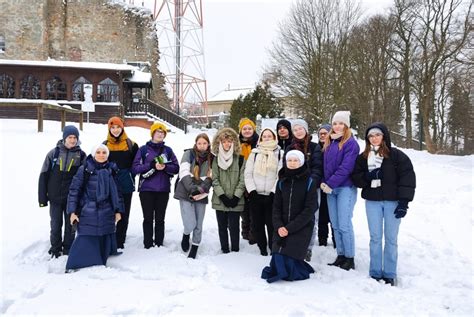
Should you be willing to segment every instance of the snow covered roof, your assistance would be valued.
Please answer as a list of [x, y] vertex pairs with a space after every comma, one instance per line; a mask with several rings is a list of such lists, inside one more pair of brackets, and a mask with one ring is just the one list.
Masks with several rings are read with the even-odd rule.
[[218, 93], [212, 97], [208, 99], [208, 102], [227, 101], [231, 101], [236, 99], [241, 95], [245, 96], [246, 95], [254, 90], [254, 87], [242, 87], [238, 88], [228, 88]]
[[80, 68], [93, 69], [111, 70], [128, 71], [132, 71], [136, 69], [136, 67], [132, 65], [124, 64], [105, 63], [99, 62], [85, 62], [65, 61], [61, 61], [50, 59], [45, 61], [25, 60], [16, 60], [0, 59], [0, 66], [5, 65], [30, 66], [58, 67]]
[[139, 83], [150, 83], [152, 78], [152, 74], [150, 73], [140, 71], [136, 69], [132, 71], [132, 76], [124, 79], [124, 81], [128, 82]]

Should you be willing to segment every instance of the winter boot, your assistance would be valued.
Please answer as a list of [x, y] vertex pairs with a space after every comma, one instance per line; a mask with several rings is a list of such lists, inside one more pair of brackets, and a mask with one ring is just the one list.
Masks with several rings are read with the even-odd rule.
[[383, 278], [383, 279], [385, 283], [386, 284], [390, 284], [392, 286], [396, 286], [396, 282], [394, 278]]
[[189, 241], [190, 235], [183, 234], [182, 240], [181, 243], [182, 250], [185, 252], [189, 251], [190, 246], [190, 242]]
[[319, 246], [327, 246], [327, 238], [324, 238], [322, 237], [318, 239], [319, 241]]
[[354, 258], [346, 258], [344, 262], [342, 264], [341, 262], [340, 268], [349, 271], [351, 269], [355, 269], [354, 260]]
[[260, 254], [263, 256], [268, 256], [268, 252], [266, 247], [261, 247], [259, 248], [260, 250]]
[[189, 253], [188, 258], [190, 258], [195, 259], [196, 257], [197, 252], [198, 248], [198, 245], [194, 245], [194, 243], [191, 247], [191, 249]]
[[310, 262], [312, 257], [312, 252], [311, 250], [307, 250], [307, 251], [306, 255], [304, 259], [306, 262]]
[[333, 263], [328, 263], [329, 266], [336, 266], [340, 267], [342, 263], [344, 263], [346, 261], [346, 257], [343, 255], [338, 255], [336, 259]]

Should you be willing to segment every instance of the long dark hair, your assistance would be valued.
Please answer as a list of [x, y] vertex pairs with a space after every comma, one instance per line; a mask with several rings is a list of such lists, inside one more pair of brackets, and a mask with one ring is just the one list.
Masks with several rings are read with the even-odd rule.
[[[385, 141], [385, 139], [382, 139], [378, 153], [385, 158], [388, 158], [390, 154], [390, 150], [386, 144]], [[371, 144], [367, 137], [366, 141], [366, 146], [363, 153], [362, 154], [365, 159], [367, 159], [371, 149]]]

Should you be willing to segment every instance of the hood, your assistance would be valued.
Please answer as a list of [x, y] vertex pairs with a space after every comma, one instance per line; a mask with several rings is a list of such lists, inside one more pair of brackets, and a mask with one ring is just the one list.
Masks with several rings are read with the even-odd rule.
[[222, 136], [229, 136], [233, 138], [234, 142], [234, 154], [240, 155], [241, 149], [239, 138], [239, 136], [235, 130], [231, 128], [221, 128], [215, 135], [212, 142], [212, 154], [217, 155], [219, 151], [219, 141]]
[[376, 123], [372, 123], [366, 130], [365, 135], [365, 140], [367, 144], [370, 144], [368, 137], [368, 133], [372, 128], [376, 128], [380, 129], [383, 133], [384, 134], [383, 139], [385, 142], [385, 143], [390, 150], [391, 146], [391, 140], [389, 131], [385, 124], [384, 124], [380, 122], [374, 122]]

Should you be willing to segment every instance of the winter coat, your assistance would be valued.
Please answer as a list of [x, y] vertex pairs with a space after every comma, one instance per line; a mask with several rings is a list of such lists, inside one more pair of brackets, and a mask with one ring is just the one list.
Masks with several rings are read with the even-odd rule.
[[362, 198], [374, 201], [383, 201], [381, 200], [394, 201], [403, 200], [412, 201], [414, 197], [416, 185], [416, 178], [412, 163], [407, 155], [398, 149], [391, 146], [391, 141], [389, 132], [386, 126], [381, 123], [373, 123], [366, 131], [366, 142], [369, 142], [368, 137], [368, 132], [373, 128], [379, 128], [384, 134], [384, 139], [386, 144], [390, 151], [389, 157], [383, 159], [381, 167], [382, 173], [381, 186], [376, 188], [371, 188], [371, 181], [367, 177], [368, 169], [367, 160], [361, 153], [357, 158], [354, 170], [352, 176], [352, 180], [357, 187], [362, 188]]
[[[179, 181], [176, 185], [174, 193], [174, 198], [180, 200], [182, 199], [191, 202], [196, 202], [195, 200], [191, 199], [192, 192], [199, 191], [202, 193], [209, 193], [212, 183], [212, 178], [207, 177], [207, 171], [213, 167], [209, 165], [207, 160], [202, 163], [200, 167], [200, 180], [196, 180], [192, 172], [198, 163], [193, 149], [188, 149], [183, 154], [179, 169]], [[198, 201], [198, 202], [206, 204], [208, 203], [208, 196]]]
[[[70, 149], [65, 147], [63, 140], [59, 140], [55, 148], [48, 152], [43, 164], [39, 178], [38, 194], [38, 198], [40, 206], [46, 206], [49, 200], [50, 201], [56, 204], [66, 204], [70, 185], [74, 176], [84, 161], [86, 156], [80, 147], [80, 142], [74, 147]], [[58, 151], [58, 156], [56, 161], [54, 161], [54, 155]]]
[[324, 152], [324, 181], [330, 188], [334, 189], [340, 187], [349, 187], [354, 185], [351, 179], [351, 175], [354, 169], [355, 162], [359, 153], [359, 146], [356, 140], [351, 136], [344, 145], [339, 150], [339, 143], [341, 139], [332, 140], [328, 148]]
[[274, 156], [278, 161], [278, 166], [277, 170], [273, 173], [268, 173], [264, 176], [256, 172], [254, 168], [256, 157], [262, 151], [258, 148], [253, 149], [247, 161], [246, 162], [244, 174], [245, 176], [245, 187], [248, 192], [255, 190], [258, 194], [267, 196], [271, 193], [275, 193], [275, 189], [278, 178], [278, 172], [282, 167], [282, 163], [283, 151], [278, 147], [273, 151]]
[[[170, 147], [166, 146], [164, 142], [156, 143], [150, 141], [140, 148], [135, 157], [132, 167], [132, 173], [136, 174], [140, 174], [140, 176], [138, 188], [139, 192], [170, 192], [171, 184], [170, 179], [179, 172], [179, 164], [175, 155]], [[155, 169], [155, 167], [154, 159], [161, 155], [165, 155], [168, 162], [163, 170], [159, 171]], [[147, 173], [150, 169], [154, 169], [154, 173], [149, 177], [145, 179], [142, 174]], [[142, 148], [146, 148], [146, 153], [144, 161], [142, 161]]]
[[130, 140], [131, 148], [128, 147], [127, 136], [124, 131], [118, 139], [110, 135], [110, 132], [107, 139], [104, 143], [109, 149], [110, 153], [108, 159], [111, 162], [115, 162], [119, 169], [117, 176], [119, 186], [121, 193], [131, 193], [135, 191], [135, 174], [133, 174], [131, 170], [133, 161], [139, 148], [137, 144]]
[[[319, 144], [312, 142], [308, 143], [308, 151], [305, 155], [306, 163], [307, 166], [310, 171], [311, 176], [315, 182], [318, 188], [321, 183], [323, 176], [323, 155], [322, 150]], [[297, 139], [293, 137], [293, 142], [288, 146], [286, 147], [285, 152], [284, 162], [286, 162], [286, 153], [291, 150], [298, 149], [297, 144], [296, 146]], [[285, 163], [282, 164], [285, 165]]]
[[[244, 202], [245, 182], [244, 178], [245, 162], [241, 164], [238, 163], [244, 159], [240, 157], [240, 147], [237, 133], [232, 129], [228, 128], [220, 129], [213, 140], [212, 146], [212, 150], [215, 155], [212, 165], [212, 184], [213, 188], [212, 205], [213, 209], [221, 211], [236, 211], [240, 212], [244, 210]], [[234, 147], [233, 161], [227, 170], [221, 169], [218, 165], [219, 142], [220, 137], [223, 133], [233, 135]], [[225, 207], [219, 197], [219, 196], [224, 194], [230, 199], [235, 196], [240, 198], [238, 205], [233, 208]]]
[[[318, 209], [317, 194], [318, 187], [315, 181], [309, 181], [310, 175], [305, 165], [295, 170], [289, 170], [285, 168], [277, 185], [274, 200], [272, 218], [275, 231], [273, 237], [272, 252], [289, 256], [295, 259], [302, 260], [305, 258], [312, 234], [314, 225], [314, 212]], [[289, 233], [287, 237], [281, 238], [278, 233], [279, 227], [285, 227]]]
[[[115, 233], [115, 213], [124, 211], [123, 204], [120, 193], [118, 189], [117, 181], [114, 174], [119, 170], [115, 163], [107, 162], [102, 164], [98, 163], [89, 154], [84, 165], [80, 167], [71, 184], [67, 202], [67, 214], [77, 213], [79, 217], [79, 221], [77, 229], [78, 235], [85, 235], [100, 236]], [[97, 201], [97, 192], [103, 184], [99, 184], [99, 178], [98, 174], [102, 170], [106, 170], [108, 175], [106, 184], [110, 184], [108, 192], [108, 198], [101, 201]]]
[[291, 135], [288, 139], [282, 139], [278, 138], [278, 144], [283, 151], [287, 152], [286, 149], [292, 142], [293, 138]]

